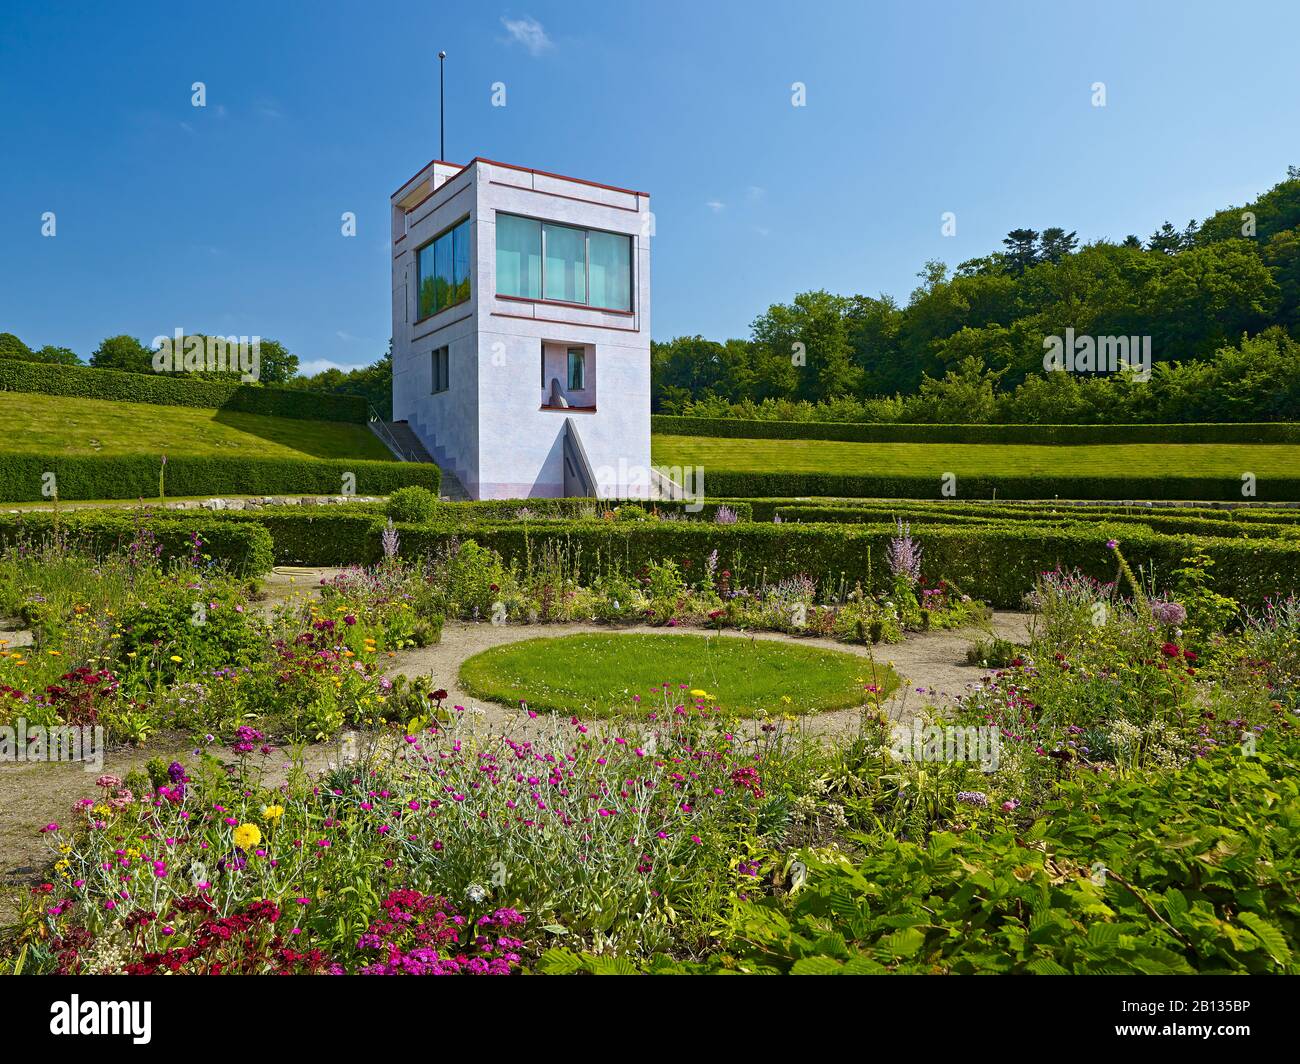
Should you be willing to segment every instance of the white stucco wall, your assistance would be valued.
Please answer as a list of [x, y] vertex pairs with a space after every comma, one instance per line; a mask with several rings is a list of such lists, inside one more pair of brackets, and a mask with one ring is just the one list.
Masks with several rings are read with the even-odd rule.
[[[520, 498], [563, 494], [561, 440], [566, 417], [573, 418], [605, 496], [640, 495], [650, 464], [650, 265], [648, 196], [477, 160], [423, 203], [407, 213], [416, 178], [394, 196], [394, 231], [406, 230], [394, 246], [394, 417], [407, 420], [439, 460], [448, 462], [475, 498]], [[633, 249], [633, 308], [625, 314], [550, 302], [498, 298], [495, 294], [495, 219], [497, 211], [630, 235]], [[414, 251], [468, 213], [471, 220], [472, 299], [423, 323], [416, 322]], [[541, 410], [540, 360], [543, 343], [561, 352], [570, 344], [587, 347], [588, 393], [594, 389], [595, 412]], [[451, 388], [445, 393], [430, 396], [430, 351], [445, 343], [451, 345]], [[437, 164], [426, 176], [437, 186]]]

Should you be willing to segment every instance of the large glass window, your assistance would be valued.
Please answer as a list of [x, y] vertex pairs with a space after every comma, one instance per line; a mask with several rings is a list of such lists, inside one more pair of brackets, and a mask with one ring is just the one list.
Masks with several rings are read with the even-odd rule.
[[452, 230], [452, 260], [453, 288], [451, 301], [452, 305], [468, 300], [470, 296], [470, 250], [469, 227], [466, 221]]
[[497, 274], [497, 290], [498, 294], [534, 299], [541, 299], [541, 225], [539, 221], [499, 213], [496, 218]]
[[470, 280], [469, 221], [467, 219], [419, 249], [417, 256], [417, 283], [418, 299], [417, 318], [424, 319], [470, 298]]
[[543, 224], [544, 267], [543, 278], [545, 299], [585, 304], [587, 300], [586, 275], [586, 231], [557, 225]]
[[631, 277], [630, 240], [628, 236], [591, 230], [588, 235], [589, 261], [589, 301], [592, 306], [621, 310], [631, 310]]
[[631, 238], [626, 235], [570, 227], [499, 213], [496, 218], [497, 266], [497, 291], [499, 295], [582, 304], [600, 308], [624, 311], [632, 310]]

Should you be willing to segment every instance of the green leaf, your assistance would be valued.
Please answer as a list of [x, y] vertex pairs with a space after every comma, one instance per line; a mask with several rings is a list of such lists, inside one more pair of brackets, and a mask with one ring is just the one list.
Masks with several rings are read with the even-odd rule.
[[1274, 961], [1280, 964], [1290, 963], [1291, 955], [1284, 936], [1277, 928], [1252, 912], [1243, 912], [1238, 915], [1238, 921], [1248, 927], [1261, 942]]
[[795, 962], [790, 971], [794, 975], [830, 975], [841, 974], [844, 966], [838, 961], [828, 957], [819, 957], [803, 958]]

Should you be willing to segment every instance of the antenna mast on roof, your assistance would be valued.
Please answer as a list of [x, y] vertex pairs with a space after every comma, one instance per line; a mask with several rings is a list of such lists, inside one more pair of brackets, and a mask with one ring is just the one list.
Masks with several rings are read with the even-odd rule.
[[445, 121], [444, 98], [444, 82], [443, 71], [446, 52], [442, 51], [438, 52], [440, 81], [440, 144], [439, 159], [444, 161], [446, 157], [445, 148]]

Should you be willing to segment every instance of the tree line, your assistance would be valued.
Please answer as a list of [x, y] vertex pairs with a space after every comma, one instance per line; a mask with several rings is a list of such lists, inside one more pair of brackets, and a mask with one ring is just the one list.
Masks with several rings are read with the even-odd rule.
[[[1145, 241], [1135, 236], [1079, 246], [1077, 233], [1058, 228], [1012, 230], [999, 251], [950, 267], [927, 261], [905, 306], [890, 297], [806, 292], [757, 316], [748, 339], [713, 340], [691, 335], [652, 345], [653, 404], [658, 412], [803, 420], [922, 421], [1015, 420], [1054, 421], [1290, 419], [1300, 413], [1300, 168], [1290, 167], [1284, 180], [1245, 207], [1231, 207], [1179, 229], [1167, 221]], [[1155, 372], [1145, 384], [1121, 374], [1091, 376], [1043, 372], [1044, 340], [1068, 329], [1092, 336], [1150, 337]]]

